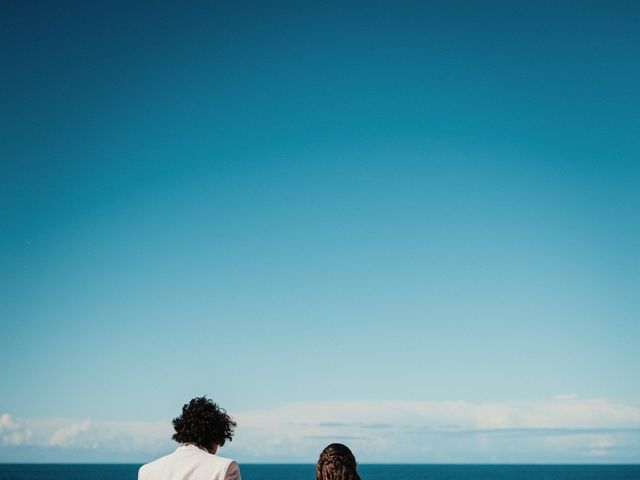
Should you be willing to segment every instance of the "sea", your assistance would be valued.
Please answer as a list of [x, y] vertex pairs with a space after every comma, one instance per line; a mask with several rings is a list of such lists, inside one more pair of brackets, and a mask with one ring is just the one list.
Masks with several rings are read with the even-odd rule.
[[[365, 464], [357, 466], [362, 480], [554, 480], [640, 480], [640, 465], [431, 465], [370, 465]], [[0, 464], [0, 480], [136, 480], [139, 465], [133, 464]], [[315, 480], [315, 466], [310, 464], [300, 465], [282, 465], [242, 464], [241, 469], [243, 480]]]

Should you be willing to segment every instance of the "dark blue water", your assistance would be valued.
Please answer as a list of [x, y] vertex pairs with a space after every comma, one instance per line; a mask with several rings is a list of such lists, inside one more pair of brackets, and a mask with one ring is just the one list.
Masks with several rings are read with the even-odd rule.
[[[359, 470], [362, 480], [461, 480], [465, 479], [492, 480], [640, 480], [640, 465], [607, 465], [589, 466], [567, 465], [360, 465]], [[0, 464], [0, 480], [136, 480], [139, 465], [59, 464]], [[243, 480], [315, 480], [315, 465], [266, 465], [246, 464], [241, 466]]]

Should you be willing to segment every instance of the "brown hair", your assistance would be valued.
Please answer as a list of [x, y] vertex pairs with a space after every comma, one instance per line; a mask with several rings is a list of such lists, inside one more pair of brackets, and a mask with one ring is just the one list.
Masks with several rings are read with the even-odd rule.
[[316, 473], [317, 480], [361, 480], [356, 470], [356, 461], [354, 456], [350, 449], [342, 444], [334, 443], [327, 446], [321, 453], [317, 464]]

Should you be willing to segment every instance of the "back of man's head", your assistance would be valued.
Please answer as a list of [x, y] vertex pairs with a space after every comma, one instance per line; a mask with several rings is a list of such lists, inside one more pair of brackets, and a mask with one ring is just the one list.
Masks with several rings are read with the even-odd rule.
[[226, 440], [231, 441], [236, 423], [227, 415], [226, 411], [205, 396], [193, 399], [183, 406], [181, 415], [173, 419], [175, 434], [171, 437], [179, 443], [195, 445], [206, 450], [215, 452], [216, 446], [223, 446]]

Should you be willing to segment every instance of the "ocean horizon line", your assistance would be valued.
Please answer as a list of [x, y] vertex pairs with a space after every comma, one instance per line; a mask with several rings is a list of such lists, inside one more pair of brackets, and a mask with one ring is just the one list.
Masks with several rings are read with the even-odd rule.
[[[592, 462], [588, 463], [547, 462], [543, 463], [527, 462], [422, 462], [359, 462], [357, 466], [467, 466], [577, 466], [581, 467], [590, 466], [640, 466], [640, 462], [630, 463], [617, 462], [605, 463], [596, 463]], [[145, 463], [135, 462], [6, 462], [0, 461], [0, 465], [88, 465], [99, 466], [142, 465]], [[246, 462], [238, 461], [239, 465], [250, 466], [315, 466], [316, 462]]]

